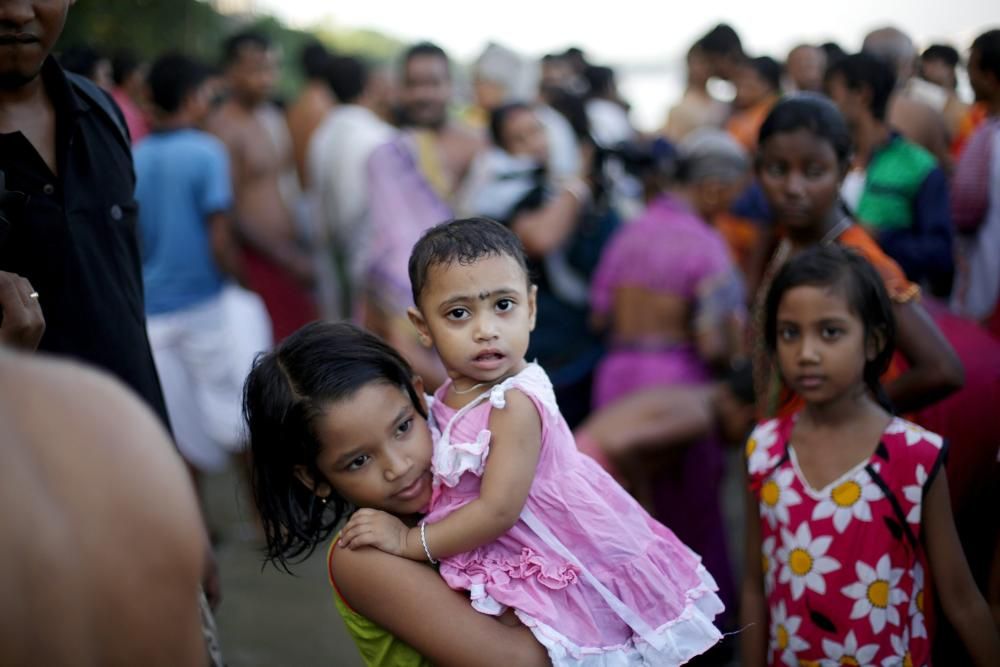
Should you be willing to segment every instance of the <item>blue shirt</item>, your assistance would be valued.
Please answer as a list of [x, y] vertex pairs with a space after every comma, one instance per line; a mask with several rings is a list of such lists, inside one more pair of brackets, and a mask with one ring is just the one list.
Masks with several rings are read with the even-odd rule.
[[214, 260], [207, 223], [210, 215], [228, 210], [233, 200], [227, 153], [221, 141], [206, 133], [191, 129], [152, 133], [135, 148], [136, 198], [139, 203], [143, 272], [147, 314], [153, 315], [177, 311], [197, 304], [219, 293], [223, 284], [223, 277]]

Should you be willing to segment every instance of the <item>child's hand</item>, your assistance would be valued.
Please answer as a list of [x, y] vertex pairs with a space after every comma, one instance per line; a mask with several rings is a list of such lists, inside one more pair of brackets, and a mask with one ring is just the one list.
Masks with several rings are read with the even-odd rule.
[[382, 511], [371, 509], [360, 509], [354, 513], [342, 531], [339, 542], [340, 546], [351, 549], [369, 546], [391, 554], [406, 557], [407, 535], [410, 529], [397, 518], [392, 515]]

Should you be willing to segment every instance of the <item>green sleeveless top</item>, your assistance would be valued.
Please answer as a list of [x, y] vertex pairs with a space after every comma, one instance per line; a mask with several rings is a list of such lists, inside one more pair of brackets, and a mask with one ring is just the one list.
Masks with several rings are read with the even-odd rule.
[[913, 202], [919, 189], [929, 174], [938, 164], [930, 152], [896, 134], [884, 146], [874, 153], [867, 168], [864, 190], [857, 207], [856, 216], [859, 221], [879, 231], [905, 229], [911, 227], [913, 220]]
[[411, 647], [368, 619], [359, 614], [349, 607], [338, 591], [332, 575], [332, 560], [335, 546], [340, 533], [331, 542], [327, 555], [329, 580], [333, 590], [334, 602], [367, 667], [432, 667], [431, 663], [427, 661]]

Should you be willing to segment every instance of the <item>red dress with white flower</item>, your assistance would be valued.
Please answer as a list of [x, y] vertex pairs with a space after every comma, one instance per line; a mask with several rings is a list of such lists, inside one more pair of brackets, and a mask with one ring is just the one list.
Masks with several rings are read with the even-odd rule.
[[769, 612], [768, 665], [791, 665], [929, 666], [930, 648], [924, 617], [924, 588], [928, 570], [921, 532], [921, 501], [944, 461], [946, 446], [941, 437], [901, 418], [892, 419], [873, 454], [823, 489], [813, 489], [802, 474], [788, 440], [797, 415], [760, 423], [751, 435], [746, 448], [750, 485], [759, 502], [765, 591]]

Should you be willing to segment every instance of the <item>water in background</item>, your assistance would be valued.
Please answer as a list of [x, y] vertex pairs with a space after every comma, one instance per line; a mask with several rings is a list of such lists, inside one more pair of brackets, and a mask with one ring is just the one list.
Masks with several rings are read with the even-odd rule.
[[[656, 67], [640, 67], [623, 65], [616, 68], [619, 91], [625, 100], [631, 104], [630, 116], [634, 126], [641, 132], [656, 132], [665, 125], [668, 110], [679, 101], [684, 91], [685, 81], [685, 70], [683, 60]], [[734, 95], [733, 87], [727, 82], [713, 79], [709, 83], [709, 90], [716, 98], [725, 101], [730, 101]]]

